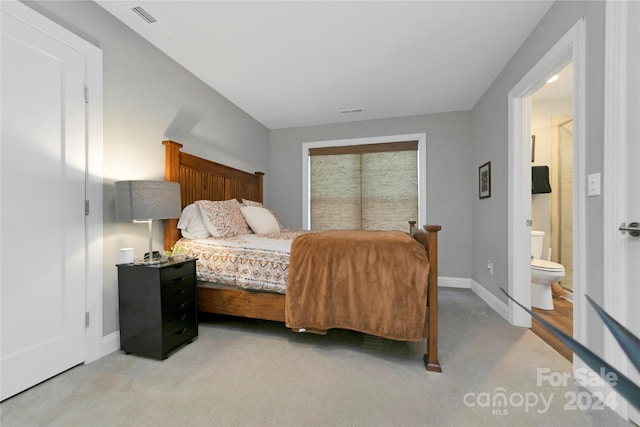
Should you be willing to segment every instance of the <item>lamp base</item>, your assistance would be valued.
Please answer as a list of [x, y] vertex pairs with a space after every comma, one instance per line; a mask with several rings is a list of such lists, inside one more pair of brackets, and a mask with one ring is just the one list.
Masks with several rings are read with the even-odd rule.
[[133, 264], [136, 265], [154, 265], [161, 264], [165, 263], [169, 261], [167, 257], [163, 257], [161, 258], [155, 258], [151, 260], [142, 258], [138, 258], [134, 260]]
[[133, 263], [135, 265], [153, 265], [162, 264], [168, 262], [169, 260], [167, 257], [157, 251], [153, 251], [151, 257], [149, 257], [149, 253], [145, 253], [145, 257], [135, 259]]

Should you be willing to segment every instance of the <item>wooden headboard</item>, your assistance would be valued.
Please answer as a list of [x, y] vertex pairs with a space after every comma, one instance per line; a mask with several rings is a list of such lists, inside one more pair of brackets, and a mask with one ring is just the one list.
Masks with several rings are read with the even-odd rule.
[[[198, 200], [227, 200], [235, 197], [240, 202], [244, 199], [263, 202], [263, 172], [250, 173], [201, 158], [180, 151], [182, 144], [170, 140], [166, 140], [162, 142], [166, 149], [165, 166], [165, 180], [180, 183], [182, 208]], [[164, 220], [164, 249], [169, 251], [180, 237], [180, 232], [177, 226], [178, 219]]]

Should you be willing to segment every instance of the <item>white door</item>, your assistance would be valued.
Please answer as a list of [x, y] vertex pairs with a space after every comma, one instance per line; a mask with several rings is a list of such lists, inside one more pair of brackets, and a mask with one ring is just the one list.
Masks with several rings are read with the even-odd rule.
[[[607, 11], [605, 81], [605, 223], [604, 236], [605, 244], [604, 309], [635, 334], [640, 337], [640, 240], [640, 236], [627, 232], [622, 234], [619, 228], [629, 228], [631, 223], [640, 223], [640, 119], [640, 21], [640, 1], [607, 1], [606, 6]], [[605, 333], [605, 358], [636, 383], [640, 385], [640, 376], [610, 334]], [[640, 413], [620, 398], [616, 410], [623, 416], [640, 425]]]
[[1, 399], [5, 399], [84, 361], [85, 357], [85, 163], [85, 102], [84, 95], [85, 57], [77, 51], [3, 11], [1, 19], [1, 112], [0, 178], [1, 198], [0, 221], [1, 249], [0, 253], [1, 325]]
[[[635, 228], [640, 228], [640, 85], [640, 2], [629, 2], [629, 20], [627, 25], [628, 35], [627, 58], [628, 106], [627, 121], [628, 119], [627, 140], [627, 175], [626, 180], [627, 193], [624, 197], [627, 201], [627, 214], [625, 224], [636, 222]], [[636, 336], [640, 337], [640, 286], [640, 235], [633, 236], [629, 233], [625, 233], [627, 248], [627, 279], [626, 288], [628, 293], [627, 298], [627, 320], [626, 324]], [[640, 412], [629, 404], [629, 419], [640, 426]], [[640, 375], [629, 363], [627, 372], [636, 384], [640, 384]]]

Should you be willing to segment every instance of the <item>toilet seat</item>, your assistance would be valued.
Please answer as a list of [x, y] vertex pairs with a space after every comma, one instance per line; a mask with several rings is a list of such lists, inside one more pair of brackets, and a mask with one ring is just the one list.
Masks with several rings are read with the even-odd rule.
[[564, 268], [562, 264], [557, 263], [540, 259], [535, 259], [531, 261], [531, 268], [537, 270], [541, 271], [554, 272], [564, 272]]

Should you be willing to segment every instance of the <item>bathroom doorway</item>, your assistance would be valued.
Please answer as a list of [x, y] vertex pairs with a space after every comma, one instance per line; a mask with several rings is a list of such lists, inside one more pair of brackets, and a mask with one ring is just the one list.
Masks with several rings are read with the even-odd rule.
[[[508, 93], [509, 152], [509, 187], [508, 213], [509, 227], [508, 244], [510, 249], [508, 254], [509, 276], [508, 292], [515, 300], [519, 301], [526, 307], [531, 307], [532, 295], [531, 255], [532, 219], [531, 168], [532, 152], [537, 158], [538, 150], [538, 138], [536, 137], [535, 154], [532, 149], [531, 119], [532, 97], [553, 76], [561, 72], [567, 65], [572, 64], [573, 88], [571, 117], [573, 160], [573, 189], [572, 236], [573, 264], [572, 285], [574, 297], [572, 326], [574, 339], [580, 342], [586, 342], [586, 313], [584, 299], [586, 280], [586, 181], [577, 177], [586, 176], [585, 131], [585, 19], [579, 19], [576, 23], [524, 76]], [[513, 325], [531, 328], [532, 324], [531, 316], [512, 302], [508, 302], [509, 320]], [[574, 370], [586, 366], [577, 358], [572, 366]]]
[[[532, 230], [544, 232], [542, 250], [540, 256], [543, 260], [553, 262], [564, 269], [564, 276], [551, 283], [552, 309], [541, 309], [534, 306], [532, 310], [570, 336], [573, 335], [573, 204], [573, 64], [572, 61], [551, 78], [531, 96], [531, 165], [538, 179], [549, 182], [547, 186], [532, 185], [531, 206]], [[573, 353], [559, 340], [538, 322], [532, 318], [532, 331], [571, 362]]]

